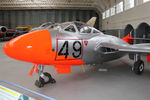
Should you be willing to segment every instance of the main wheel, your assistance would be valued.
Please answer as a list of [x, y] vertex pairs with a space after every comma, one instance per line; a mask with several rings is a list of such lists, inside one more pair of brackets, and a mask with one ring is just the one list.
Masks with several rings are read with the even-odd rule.
[[134, 72], [138, 75], [141, 75], [144, 71], [144, 62], [142, 60], [138, 60], [138, 61], [134, 63], [134, 69], [133, 67]]

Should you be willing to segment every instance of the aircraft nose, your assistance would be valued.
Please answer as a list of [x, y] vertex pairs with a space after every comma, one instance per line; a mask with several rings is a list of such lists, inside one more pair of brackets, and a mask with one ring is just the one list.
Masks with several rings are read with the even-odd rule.
[[49, 54], [52, 49], [52, 46], [50, 32], [47, 30], [37, 30], [39, 31], [35, 31], [27, 33], [23, 35], [17, 37], [7, 42], [3, 49], [4, 49], [5, 54], [12, 58], [19, 60], [35, 63], [40, 64], [44, 64], [45, 62], [45, 65], [47, 60], [47, 63], [50, 57]]

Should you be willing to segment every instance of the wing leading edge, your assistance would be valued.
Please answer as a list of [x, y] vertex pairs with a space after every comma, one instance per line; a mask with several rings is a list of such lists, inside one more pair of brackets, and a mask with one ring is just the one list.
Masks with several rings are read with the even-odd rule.
[[115, 43], [115, 45], [112, 41], [112, 43], [102, 42], [99, 44], [98, 45], [96, 48], [101, 47], [105, 47], [115, 49], [122, 52], [131, 53], [144, 53], [149, 54], [150, 52], [150, 43], [138, 44], [133, 45], [127, 44], [120, 44], [122, 43], [118, 44], [120, 43]]

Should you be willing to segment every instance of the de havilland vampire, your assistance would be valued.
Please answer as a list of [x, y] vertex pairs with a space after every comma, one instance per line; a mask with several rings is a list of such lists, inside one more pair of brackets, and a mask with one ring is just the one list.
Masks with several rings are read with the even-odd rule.
[[34, 31], [28, 33], [17, 37], [13, 39], [6, 43], [4, 47], [4, 52], [10, 57], [19, 60], [28, 62], [33, 63], [35, 64], [31, 70], [30, 75], [35, 71], [39, 74], [39, 78], [40, 79], [35, 82], [36, 86], [41, 87], [48, 83], [56, 83], [55, 79], [53, 79], [49, 73], [45, 72], [43, 72], [44, 66], [45, 65], [53, 65], [57, 72], [60, 73], [70, 73], [71, 71], [71, 66], [76, 65], [97, 64], [117, 59], [124, 56], [126, 54], [130, 54], [130, 53], [134, 54], [134, 60], [135, 62], [133, 67], [133, 71], [137, 74], [142, 74], [144, 70], [144, 62], [139, 58], [140, 54], [144, 53], [149, 54], [150, 52], [150, 44], [136, 44], [132, 45], [117, 37], [103, 34], [102, 32], [82, 22], [75, 21], [73, 22], [68, 22], [57, 24], [53, 24], [53, 27], [49, 28], [41, 29]]

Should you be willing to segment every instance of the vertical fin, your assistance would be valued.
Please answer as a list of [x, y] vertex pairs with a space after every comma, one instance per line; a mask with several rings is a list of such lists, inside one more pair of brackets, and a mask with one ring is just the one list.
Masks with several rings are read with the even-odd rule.
[[132, 38], [130, 34], [129, 34], [125, 37], [121, 39], [130, 44], [133, 44], [134, 40], [132, 39], [130, 38]]
[[95, 24], [97, 17], [93, 17], [86, 23], [90, 26], [93, 27]]
[[150, 54], [148, 54], [147, 57], [147, 63], [150, 63]]

